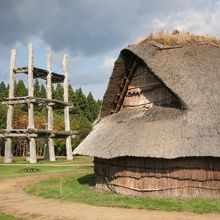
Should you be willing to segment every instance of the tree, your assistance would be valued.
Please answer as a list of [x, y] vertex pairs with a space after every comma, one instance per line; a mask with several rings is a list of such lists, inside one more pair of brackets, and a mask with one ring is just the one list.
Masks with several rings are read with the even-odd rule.
[[54, 94], [55, 99], [62, 100], [63, 100], [64, 90], [63, 91], [63, 86], [62, 85], [58, 83], [56, 88], [55, 91], [55, 96]]
[[71, 130], [77, 131], [79, 132], [78, 135], [79, 135], [81, 140], [85, 138], [91, 130], [92, 126], [90, 121], [84, 116], [75, 115], [71, 115], [70, 122]]
[[[28, 124], [28, 115], [23, 112], [22, 114], [20, 111], [20, 114], [15, 115], [13, 122], [13, 128], [18, 129], [26, 129]], [[18, 113], [18, 110], [17, 111]]]
[[[65, 139], [55, 139], [54, 143], [55, 145], [55, 149], [56, 155], [60, 155], [64, 156], [66, 153], [66, 143]], [[58, 131], [63, 130], [64, 130], [65, 126], [64, 128], [64, 115], [62, 115], [55, 113], [54, 116], [54, 130]]]
[[40, 92], [39, 97], [44, 98], [46, 98], [46, 89], [44, 85], [42, 84], [40, 88]]
[[[20, 111], [20, 113], [16, 115], [15, 116], [13, 122], [13, 127], [16, 128], [26, 129], [28, 124], [28, 117], [27, 113], [23, 112]], [[42, 115], [35, 115], [34, 122], [35, 124], [35, 128], [40, 129], [45, 129], [46, 121], [44, 116]], [[18, 113], [18, 110], [17, 111]]]
[[80, 88], [76, 90], [73, 102], [74, 106], [74, 113], [81, 115], [86, 115], [87, 107], [87, 102], [86, 97], [83, 93], [81, 88]]
[[55, 99], [55, 89], [53, 83], [51, 87], [52, 94], [52, 98]]
[[64, 124], [64, 115], [62, 114], [63, 115], [56, 113], [54, 113], [54, 130], [58, 131], [63, 130], [65, 129]]
[[16, 85], [15, 90], [15, 96], [18, 97], [27, 96], [28, 95], [28, 91], [26, 87], [25, 86], [24, 82], [21, 80], [20, 79]]
[[6, 129], [7, 114], [7, 107], [6, 106], [1, 104], [1, 101], [0, 103], [0, 129]]
[[99, 109], [100, 112], [100, 110], [102, 105], [102, 101], [98, 99], [97, 101], [97, 105]]
[[38, 129], [45, 129], [46, 127], [46, 119], [44, 115], [36, 115], [35, 118], [35, 127]]
[[7, 89], [3, 81], [2, 83], [1, 81], [0, 86], [0, 101], [1, 101], [5, 100], [3, 99], [7, 97]]
[[34, 96], [36, 97], [40, 97], [40, 85], [38, 80], [36, 78], [34, 85]]
[[89, 116], [88, 114], [87, 117], [89, 120], [89, 121], [93, 122], [98, 116], [99, 112], [99, 106], [95, 99], [94, 99], [92, 94], [90, 91], [87, 97], [87, 101], [88, 105]]
[[68, 90], [69, 98], [69, 102], [72, 103], [74, 102], [75, 94], [75, 93], [71, 85], [69, 85]]
[[[63, 101], [63, 96], [64, 92], [63, 87], [61, 84], [57, 84], [57, 86], [54, 92], [54, 94], [53, 98], [59, 100]], [[55, 109], [55, 113], [57, 113], [61, 115], [62, 114], [64, 114], [64, 110], [62, 109]]]

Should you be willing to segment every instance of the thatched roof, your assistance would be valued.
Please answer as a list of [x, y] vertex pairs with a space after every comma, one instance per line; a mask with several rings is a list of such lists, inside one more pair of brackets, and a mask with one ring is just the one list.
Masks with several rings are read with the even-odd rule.
[[[207, 156], [220, 157], [220, 48], [212, 44], [203, 42], [184, 45], [178, 45], [174, 47], [166, 47], [154, 42], [144, 41], [138, 44], [129, 46], [121, 52], [119, 57], [116, 61], [108, 87], [104, 97], [100, 120], [86, 139], [75, 149], [74, 154], [80, 154], [93, 156], [103, 158], [111, 158], [123, 156], [149, 157], [162, 158], [172, 158], [192, 156]], [[116, 114], [109, 115], [122, 78], [124, 75], [127, 67], [135, 57], [138, 57], [141, 61], [145, 63], [147, 68], [161, 80], [171, 91], [179, 97], [184, 108], [185, 109], [181, 109], [157, 106], [145, 111], [137, 110], [122, 111]]]

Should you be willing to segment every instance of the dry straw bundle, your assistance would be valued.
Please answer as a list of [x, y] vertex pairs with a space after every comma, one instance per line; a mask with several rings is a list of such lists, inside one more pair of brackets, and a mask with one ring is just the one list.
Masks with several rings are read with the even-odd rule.
[[214, 44], [220, 46], [220, 39], [216, 38], [215, 36], [205, 35], [200, 35], [194, 34], [187, 32], [176, 30], [175, 30], [171, 33], [170, 33], [167, 31], [161, 30], [160, 32], [156, 33], [151, 33], [138, 42], [141, 43], [148, 41], [154, 41], [158, 43], [162, 44], [166, 46], [173, 46], [181, 44], [198, 43], [205, 43], [203, 42]]

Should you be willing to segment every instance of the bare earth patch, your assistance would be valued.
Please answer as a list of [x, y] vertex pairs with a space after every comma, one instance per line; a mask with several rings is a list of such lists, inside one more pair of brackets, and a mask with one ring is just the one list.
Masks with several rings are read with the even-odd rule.
[[60, 174], [49, 174], [51, 175], [46, 175], [22, 177], [10, 179], [0, 180], [0, 212], [8, 213], [16, 217], [24, 218], [28, 219], [45, 220], [110, 220], [123, 220], [121, 219], [131, 220], [135, 219], [142, 220], [140, 219], [155, 220], [163, 219], [176, 220], [216, 220], [220, 219], [220, 215], [216, 214], [199, 214], [180, 212], [149, 211], [148, 210], [132, 209], [119, 208], [101, 207], [97, 207], [89, 205], [84, 204], [52, 199], [45, 199], [27, 194], [23, 191], [23, 187], [28, 184], [32, 183], [39, 180], [45, 179], [49, 177], [54, 177], [62, 175]]

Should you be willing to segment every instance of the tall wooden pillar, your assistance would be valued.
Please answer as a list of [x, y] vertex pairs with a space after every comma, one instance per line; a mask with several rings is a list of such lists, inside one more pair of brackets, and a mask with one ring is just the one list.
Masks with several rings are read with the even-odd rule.
[[[68, 81], [68, 55], [64, 55], [63, 62], [63, 70], [65, 78], [64, 79], [64, 102], [67, 102], [68, 104], [68, 86], [69, 88]], [[67, 160], [72, 160], [73, 158], [72, 149], [71, 140], [71, 136], [68, 136], [66, 139], [66, 148]], [[70, 131], [70, 126], [69, 109], [69, 105], [65, 106], [64, 111], [65, 129], [65, 131]]]
[[[29, 54], [27, 55], [29, 56], [28, 61], [28, 96], [30, 97], [34, 97], [34, 89], [33, 72], [34, 60], [33, 53], [33, 49], [32, 44], [29, 44], [28, 47]], [[35, 138], [30, 138], [29, 144], [30, 152], [30, 163], [35, 163], [37, 162], [36, 155], [36, 142]], [[35, 128], [34, 123], [34, 105], [33, 103], [29, 103], [28, 106], [28, 127], [29, 129], [33, 129]]]
[[[9, 98], [14, 98], [15, 80], [15, 76], [14, 69], [16, 65], [16, 51], [14, 48], [11, 52], [10, 69], [9, 89]], [[5, 163], [11, 163], [12, 159], [12, 140], [11, 138], [7, 138], [6, 140], [5, 147], [5, 160], [4, 158]], [[12, 128], [13, 120], [13, 115], [14, 107], [12, 104], [8, 104], [7, 109], [7, 129], [8, 133]]]
[[[51, 59], [51, 55], [50, 51], [47, 55], [47, 68], [48, 72], [47, 77], [47, 99], [52, 99], [52, 76]], [[47, 106], [47, 129], [49, 130], [53, 130], [53, 107], [49, 104]], [[50, 161], [54, 161], [56, 160], [55, 157], [54, 143], [54, 139], [49, 137], [48, 139], [49, 157]]]

